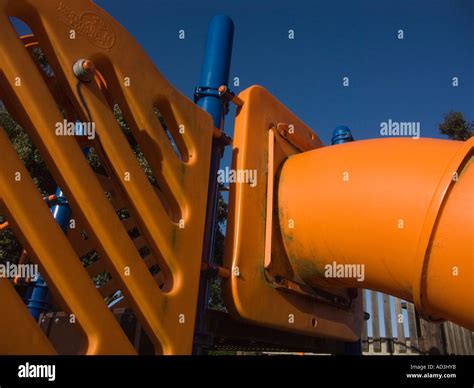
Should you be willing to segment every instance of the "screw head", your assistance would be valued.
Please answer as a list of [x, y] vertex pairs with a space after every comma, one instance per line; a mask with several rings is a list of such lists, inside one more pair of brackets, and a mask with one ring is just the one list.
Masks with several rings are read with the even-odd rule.
[[219, 85], [218, 91], [220, 95], [222, 95], [226, 93], [228, 89], [227, 88], [225, 85], [221, 85], [220, 87]]
[[84, 59], [79, 59], [74, 63], [73, 68], [74, 75], [82, 82], [90, 82], [94, 77], [96, 72], [96, 68], [94, 63], [90, 60]]

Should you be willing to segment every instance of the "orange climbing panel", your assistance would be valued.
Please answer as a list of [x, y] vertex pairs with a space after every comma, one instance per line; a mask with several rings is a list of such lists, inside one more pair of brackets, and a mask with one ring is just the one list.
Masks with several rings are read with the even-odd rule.
[[[125, 295], [124, 304], [133, 309], [159, 354], [186, 354], [191, 352], [200, 268], [213, 125], [210, 116], [177, 91], [160, 73], [131, 36], [116, 22], [89, 0], [0, 0], [0, 98], [16, 121], [24, 127], [39, 150], [54, 178], [68, 199], [76, 225], [66, 237], [57, 224], [3, 130], [0, 130], [0, 148], [2, 152], [2, 167], [0, 171], [0, 210], [34, 262], [38, 264], [59, 306], [75, 317], [75, 324], [85, 336], [84, 354], [131, 354], [135, 351], [103, 300], [119, 289]], [[57, 135], [57, 125], [65, 121], [94, 122], [95, 138]], [[98, 71], [95, 82], [80, 83], [73, 73], [73, 65], [82, 58], [92, 60]], [[9, 301], [11, 309], [9, 321], [28, 331], [32, 322], [24, 319], [26, 310], [20, 299], [11, 297]], [[156, 181], [150, 183], [126, 137], [134, 137]], [[39, 339], [20, 349], [25, 353], [48, 353], [52, 350], [41, 336], [34, 334]], [[8, 17], [17, 17], [31, 28], [33, 35], [20, 40]], [[94, 148], [102, 167], [102, 172], [94, 172], [80, 148], [84, 146]], [[41, 47], [52, 70], [47, 75], [31, 54], [32, 47]], [[111, 279], [98, 290], [90, 278], [103, 271], [109, 272]], [[79, 257], [95, 250], [99, 259], [87, 268], [83, 267]], [[8, 354], [15, 338], [6, 336], [0, 342], [0, 353]], [[124, 133], [114, 117], [119, 108], [131, 132]], [[128, 217], [118, 218], [117, 210], [126, 210]], [[0, 321], [5, 321], [7, 314], [1, 314]], [[2, 283], [2, 289], [13, 286]]]

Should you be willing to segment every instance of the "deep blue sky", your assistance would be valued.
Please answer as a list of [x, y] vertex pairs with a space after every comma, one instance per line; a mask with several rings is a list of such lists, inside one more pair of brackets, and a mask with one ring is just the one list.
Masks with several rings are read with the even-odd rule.
[[[332, 129], [341, 124], [350, 126], [356, 140], [380, 137], [380, 123], [390, 119], [397, 121], [420, 122], [422, 137], [442, 137], [438, 131], [438, 125], [449, 110], [462, 111], [468, 120], [474, 121], [474, 0], [261, 0], [224, 1], [220, 0], [96, 0], [96, 2], [124, 26], [144, 48], [161, 72], [184, 94], [191, 98], [199, 77], [205, 43], [208, 22], [215, 14], [224, 13], [233, 18], [235, 25], [234, 48], [230, 77], [240, 77], [240, 87], [234, 89], [236, 93], [256, 83], [264, 86], [315, 131], [326, 144], [330, 143]], [[233, 136], [233, 109], [226, 122], [226, 132]], [[347, 75], [350, 79], [350, 87], [343, 87], [341, 79]], [[459, 87], [452, 87], [452, 77], [459, 77]], [[186, 34], [186, 39], [180, 40], [177, 33], [182, 29]], [[295, 30], [295, 40], [288, 39], [289, 29]], [[397, 39], [397, 31], [404, 30], [404, 40]], [[230, 164], [230, 149], [224, 159], [224, 165]]]
[[[225, 1], [209, 0], [192, 1], [174, 0], [95, 0], [98, 4], [117, 19], [142, 45], [160, 70], [181, 92], [191, 97], [198, 80], [208, 22], [213, 15], [223, 12], [234, 19], [235, 33], [231, 77], [238, 76], [241, 82], [238, 92], [253, 84], [264, 86], [316, 131], [325, 143], [329, 143], [332, 129], [339, 124], [348, 124], [357, 140], [379, 136], [380, 122], [388, 120], [421, 122], [421, 137], [438, 137], [438, 125], [446, 111], [452, 109], [462, 111], [468, 119], [474, 120], [474, 0], [400, 0], [394, 1], [364, 0], [360, 1], [254, 0]], [[350, 76], [350, 88], [341, 87], [343, 76]], [[228, 116], [226, 129], [231, 135], [233, 118]], [[452, 88], [452, 76], [459, 77], [460, 87]], [[180, 28], [186, 31], [186, 40], [177, 39]], [[295, 30], [295, 40], [288, 40], [288, 29]], [[404, 29], [404, 40], [397, 40], [398, 29]]]

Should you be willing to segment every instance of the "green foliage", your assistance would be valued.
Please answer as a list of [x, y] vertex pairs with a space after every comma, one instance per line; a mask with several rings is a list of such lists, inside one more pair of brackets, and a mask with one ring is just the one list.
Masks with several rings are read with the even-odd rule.
[[[22, 247], [10, 228], [0, 231], [0, 263], [10, 262], [17, 263], [19, 258], [22, 251]], [[0, 216], [0, 224], [7, 220], [2, 216]]]
[[[34, 145], [26, 130], [19, 125], [11, 116], [2, 102], [0, 102], [0, 127], [4, 129], [12, 144], [16, 150], [20, 158], [24, 163], [26, 168], [33, 178], [33, 180], [42, 195], [46, 195], [54, 191], [55, 185], [54, 181], [45, 164], [38, 150]], [[22, 250], [21, 245], [15, 236], [11, 228], [0, 231], [0, 264], [7, 261], [17, 263]], [[8, 221], [4, 216], [0, 216], [0, 222]]]
[[217, 217], [216, 221], [215, 234], [216, 232], [215, 238], [214, 259], [216, 264], [221, 265], [223, 264], [224, 252], [224, 246], [225, 236], [223, 232], [227, 221], [228, 210], [228, 206], [223, 197], [220, 191], [218, 197]]
[[54, 73], [49, 63], [48, 62], [47, 58], [43, 51], [40, 47], [36, 47], [32, 49], [32, 54], [35, 58], [40, 66], [43, 72], [49, 77], [53, 77]]
[[445, 115], [444, 120], [439, 126], [440, 133], [446, 135], [453, 140], [461, 140], [463, 141], [468, 139], [474, 135], [474, 122], [469, 122], [465, 119], [463, 114], [460, 112], [450, 111]]
[[[115, 119], [116, 119], [132, 149], [136, 156], [138, 161], [149, 181], [153, 186], [158, 186], [157, 181], [149, 164], [139, 146], [133, 135], [131, 130], [124, 118], [121, 110], [118, 104], [115, 104], [113, 108], [114, 112]], [[163, 116], [157, 111], [155, 113], [159, 119]]]
[[[38, 150], [34, 145], [26, 130], [19, 125], [8, 112], [2, 101], [0, 101], [0, 130], [3, 128], [17, 152], [20, 158], [24, 163], [26, 168], [32, 177], [35, 184], [42, 195], [46, 195], [54, 192], [55, 187], [55, 183], [44, 162]], [[22, 251], [21, 245], [10, 228], [0, 231], [0, 264], [7, 261], [17, 263]], [[48, 77], [52, 77], [54, 74], [43, 52], [40, 48], [33, 48], [32, 54], [38, 62], [40, 67]], [[0, 215], [0, 222], [7, 221], [4, 216]]]
[[11, 116], [1, 101], [0, 104], [0, 127], [4, 128], [9, 138], [28, 171], [33, 178], [35, 183], [43, 196], [55, 190], [55, 183], [44, 162], [38, 150], [34, 145], [26, 130], [19, 125]]
[[[215, 264], [221, 265], [223, 264], [225, 241], [225, 236], [223, 232], [226, 224], [228, 211], [228, 206], [220, 192], [219, 191], [218, 200], [217, 217], [215, 231], [214, 260]], [[225, 310], [225, 305], [222, 297], [221, 288], [221, 278], [216, 278], [211, 282], [210, 289], [210, 296], [209, 307], [218, 310]]]

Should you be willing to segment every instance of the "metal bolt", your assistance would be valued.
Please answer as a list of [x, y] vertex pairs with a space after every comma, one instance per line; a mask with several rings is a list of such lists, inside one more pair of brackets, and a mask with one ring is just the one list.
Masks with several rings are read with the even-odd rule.
[[90, 82], [94, 77], [96, 72], [96, 68], [94, 63], [92, 61], [85, 59], [79, 59], [74, 63], [73, 68], [74, 75], [82, 82]]
[[225, 95], [228, 91], [228, 90], [227, 86], [223, 85], [221, 85], [220, 87], [219, 85], [218, 91], [220, 95]]

